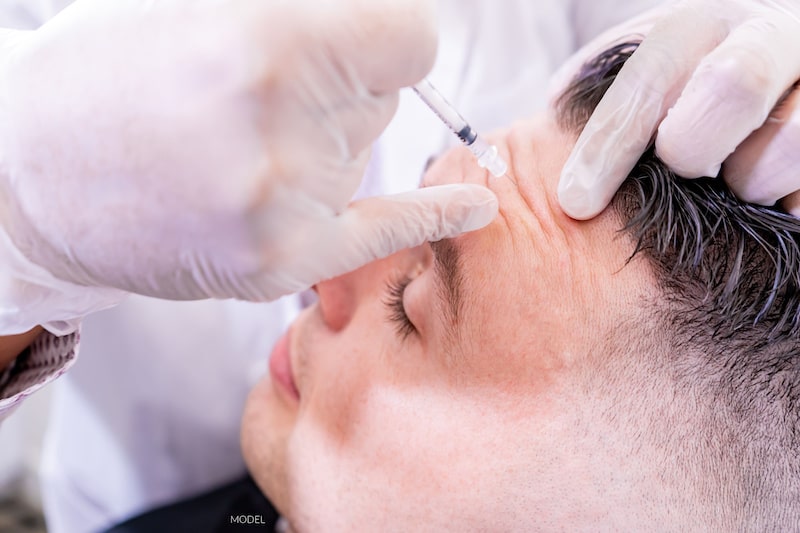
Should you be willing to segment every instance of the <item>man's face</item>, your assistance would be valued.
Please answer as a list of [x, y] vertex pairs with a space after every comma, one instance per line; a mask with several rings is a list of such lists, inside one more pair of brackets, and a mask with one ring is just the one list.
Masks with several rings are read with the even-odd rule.
[[653, 291], [649, 270], [637, 261], [624, 265], [632, 250], [629, 240], [617, 234], [618, 221], [608, 214], [588, 222], [574, 222], [559, 210], [555, 193], [559, 172], [574, 142], [546, 116], [518, 124], [490, 139], [509, 163], [512, 178], [490, 178], [462, 147], [441, 156], [425, 176], [424, 185], [465, 182], [487, 185], [499, 196], [500, 216], [486, 228], [449, 240], [405, 251], [318, 286], [319, 303], [302, 313], [273, 353], [272, 372], [251, 392], [243, 423], [243, 447], [250, 470], [268, 496], [300, 531], [393, 531], [507, 529], [528, 521], [541, 527], [602, 519], [613, 490], [624, 491], [625, 482], [611, 483], [608, 476], [624, 479], [625, 458], [617, 439], [596, 417], [603, 403], [589, 386], [594, 367], [613, 355], [620, 324], [635, 315], [643, 295]]

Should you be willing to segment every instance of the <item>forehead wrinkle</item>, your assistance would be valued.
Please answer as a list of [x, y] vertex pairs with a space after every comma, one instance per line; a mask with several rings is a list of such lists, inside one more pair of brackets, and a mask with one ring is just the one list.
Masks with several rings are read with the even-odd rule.
[[[508, 140], [510, 166], [514, 169], [519, 185], [519, 197], [529, 212], [528, 222], [536, 225], [539, 234], [550, 242], [562, 242], [569, 243], [569, 233], [559, 220], [568, 224], [572, 221], [562, 212], [554, 189], [549, 188], [551, 177], [548, 172], [560, 173], [567, 154], [567, 146], [564, 147], [564, 161], [556, 168], [548, 168], [549, 162], [541, 159], [549, 154], [556, 154], [554, 150], [548, 149], [545, 154], [541, 148], [546, 143], [553, 143], [552, 139], [543, 138], [537, 142], [538, 135], [526, 135], [527, 131], [511, 131]], [[562, 146], [561, 141], [574, 144], [574, 136], [565, 136], [558, 125], [549, 117], [543, 124], [552, 135], [558, 137], [556, 146]], [[521, 169], [524, 161], [528, 162], [527, 168]]]

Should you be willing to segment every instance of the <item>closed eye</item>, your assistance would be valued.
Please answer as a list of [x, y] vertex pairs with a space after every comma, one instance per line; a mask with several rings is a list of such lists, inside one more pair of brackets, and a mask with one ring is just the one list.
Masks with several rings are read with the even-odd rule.
[[417, 332], [416, 328], [410, 320], [405, 310], [403, 299], [406, 287], [410, 284], [411, 278], [407, 276], [387, 282], [387, 295], [383, 302], [389, 312], [389, 321], [394, 324], [396, 333], [401, 340], [406, 340], [410, 334]]

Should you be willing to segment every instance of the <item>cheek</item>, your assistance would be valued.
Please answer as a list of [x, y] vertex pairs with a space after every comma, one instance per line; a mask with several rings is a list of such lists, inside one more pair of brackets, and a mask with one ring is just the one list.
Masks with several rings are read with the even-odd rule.
[[500, 258], [513, 258], [503, 265], [503, 260], [476, 264], [470, 272], [470, 285], [476, 289], [471, 291], [465, 317], [470, 326], [464, 331], [469, 340], [462, 344], [468, 348], [469, 374], [483, 389], [504, 391], [507, 395], [526, 394], [538, 394], [559, 377], [569, 361], [565, 358], [576, 350], [571, 346], [576, 338], [576, 329], [586, 322], [583, 316], [587, 307], [582, 300], [584, 296], [579, 284], [575, 278], [567, 256], [536, 256], [529, 248], [516, 254], [497, 253]]
[[312, 378], [302, 400], [299, 417], [322, 429], [337, 446], [346, 446], [363, 415], [362, 411], [365, 405], [369, 390], [376, 376], [376, 362], [386, 357], [379, 342], [371, 342], [368, 334], [361, 343], [330, 342], [323, 353], [312, 354], [311, 374]]
[[466, 528], [476, 523], [481, 511], [479, 501], [489, 499], [482, 491], [489, 476], [487, 471], [499, 468], [507, 455], [496, 447], [510, 444], [507, 439], [497, 439], [498, 430], [491, 429], [492, 420], [498, 420], [498, 413], [487, 413], [480, 403], [453, 390], [420, 386], [414, 387], [386, 385], [371, 388], [347, 441], [337, 440], [310, 419], [301, 421], [291, 441], [289, 458], [295, 517], [300, 516], [303, 508], [315, 510], [315, 522], [304, 524], [303, 530], [341, 529], [380, 530], [397, 525], [392, 520], [402, 517], [406, 530], [451, 529], [461, 522]]

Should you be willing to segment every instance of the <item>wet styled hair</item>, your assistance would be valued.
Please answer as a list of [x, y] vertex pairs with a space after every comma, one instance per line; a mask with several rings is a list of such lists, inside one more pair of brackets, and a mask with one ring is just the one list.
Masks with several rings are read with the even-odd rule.
[[[621, 221], [621, 232], [633, 239], [634, 251], [630, 259], [643, 257], [652, 268], [661, 291], [655, 313], [670, 347], [658, 354], [660, 367], [668, 367], [678, 389], [689, 390], [709, 406], [704, 415], [697, 415], [696, 433], [707, 464], [727, 465], [727, 477], [712, 471], [710, 477], [721, 476], [736, 489], [719, 486], [721, 492], [735, 492], [727, 501], [730, 524], [739, 527], [794, 529], [800, 524], [800, 219], [774, 208], [739, 201], [720, 177], [688, 180], [676, 176], [656, 155], [652, 145], [641, 157], [608, 207]], [[555, 104], [560, 128], [577, 136], [624, 64], [638, 46], [638, 39], [616, 44], [585, 64]], [[681, 440], [671, 435], [678, 448]]]

